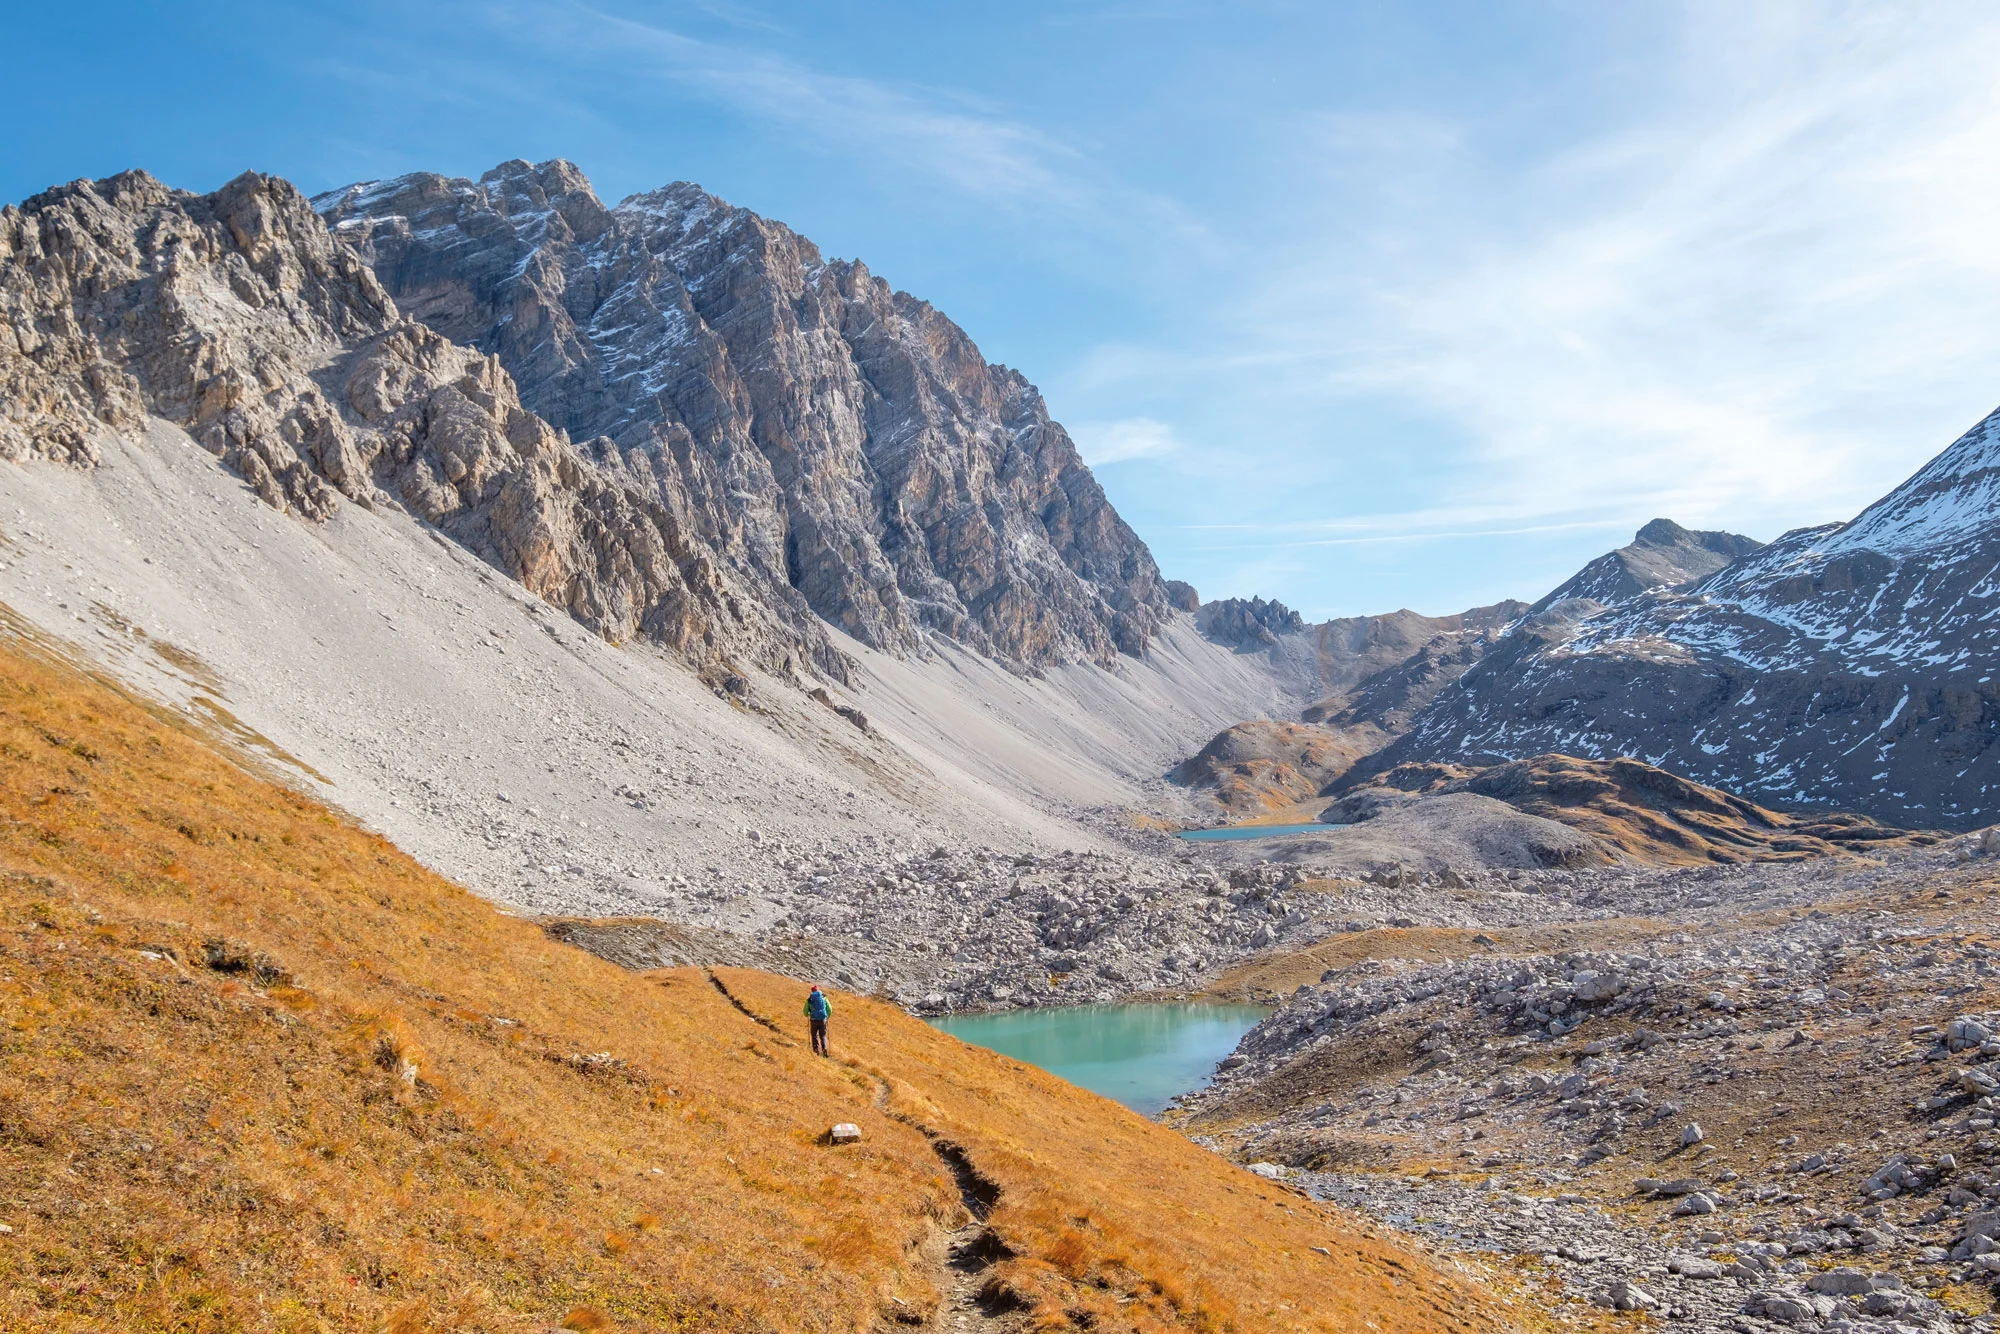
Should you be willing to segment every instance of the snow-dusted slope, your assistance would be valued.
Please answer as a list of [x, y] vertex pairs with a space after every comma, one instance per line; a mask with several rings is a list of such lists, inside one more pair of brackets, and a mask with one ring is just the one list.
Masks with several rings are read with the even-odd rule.
[[1848, 523], [1795, 531], [1682, 591], [1655, 591], [1595, 615], [1571, 620], [1560, 606], [1530, 620], [1433, 704], [1385, 760], [1487, 756], [1514, 758], [1554, 751], [1598, 758], [1622, 753], [1780, 806], [1849, 808], [1911, 824], [1969, 827], [1993, 821], [2000, 809], [2000, 685], [2000, 413], [1979, 423], [1906, 483]]
[[1537, 613], [1568, 599], [1585, 599], [1612, 606], [1651, 590], [1685, 584], [1718, 571], [1731, 561], [1760, 549], [1763, 544], [1749, 538], [1725, 532], [1688, 530], [1668, 519], [1655, 519], [1640, 529], [1632, 543], [1596, 558], [1533, 606]]

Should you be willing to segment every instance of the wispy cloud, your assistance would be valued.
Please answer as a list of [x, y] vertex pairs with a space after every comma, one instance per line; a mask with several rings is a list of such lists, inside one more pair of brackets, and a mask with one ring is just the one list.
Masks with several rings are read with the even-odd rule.
[[[384, 92], [431, 99], [445, 118], [505, 103], [582, 140], [623, 143], [627, 177], [681, 170], [687, 141], [706, 135], [755, 155], [808, 182], [782, 204], [803, 232], [867, 245], [863, 254], [1037, 379], [1126, 514], [1175, 573], [1331, 610], [1405, 596], [1444, 611], [1495, 584], [1526, 596], [1654, 516], [1763, 536], [1856, 512], [2000, 400], [2000, 244], [2000, 10], [1968, 1], [1672, 0], [1646, 6], [1513, 6], [1499, 27], [1457, 42], [1436, 18], [1394, 19], [1380, 6], [1263, 6], [1245, 23], [1195, 3], [1028, 6], [1020, 20], [1043, 46], [958, 41], [963, 15], [838, 17], [792, 0], [709, 0], [675, 9], [620, 0], [464, 0], [450, 12], [506, 51], [466, 66], [409, 41], [378, 42]], [[1347, 41], [1367, 49], [1331, 78]], [[1221, 550], [1275, 553], [1230, 564]]]
[[1085, 462], [1093, 467], [1146, 458], [1160, 458], [1175, 453], [1181, 447], [1170, 424], [1150, 417], [1135, 417], [1118, 421], [1074, 423], [1069, 429]]
[[1525, 517], [1594, 507], [1795, 524], [1851, 513], [1999, 400], [2000, 183], [1989, 167], [2000, 146], [2000, 15], [1959, 8], [1942, 24], [1897, 9], [1693, 5], [1658, 103], [1630, 122], [1504, 169], [1473, 127], [1412, 115], [1334, 118], [1313, 147], [1369, 174], [1362, 218], [1345, 226], [1351, 249], [1330, 255], [1324, 233], [1296, 235], [1227, 352], [1233, 364], [1266, 353], [1262, 374], [1295, 403], [1386, 394], [1450, 416], [1465, 434], [1465, 456], [1440, 484]]
[[1593, 519], [1497, 527], [1437, 528], [1399, 522], [1400, 516], [1391, 516], [1383, 520], [1347, 525], [1254, 524], [1210, 525], [1185, 525], [1182, 531], [1257, 533], [1262, 540], [1252, 543], [1199, 544], [1195, 549], [1209, 551], [1437, 543], [1574, 532], [1606, 531], [1625, 527], [1623, 519]]
[[858, 171], [913, 174], [924, 188], [940, 189], [1023, 214], [1056, 213], [1106, 231], [1141, 226], [1165, 231], [1190, 246], [1209, 245], [1200, 226], [1168, 195], [1133, 187], [1091, 161], [1075, 144], [993, 104], [952, 87], [892, 81], [823, 68], [757, 44], [709, 41], [659, 22], [636, 19], [578, 0], [511, 0], [492, 13], [544, 49], [556, 49], [596, 68], [617, 67], [631, 77], [654, 79], [711, 100], [739, 116], [766, 123], [798, 141], [850, 157]]

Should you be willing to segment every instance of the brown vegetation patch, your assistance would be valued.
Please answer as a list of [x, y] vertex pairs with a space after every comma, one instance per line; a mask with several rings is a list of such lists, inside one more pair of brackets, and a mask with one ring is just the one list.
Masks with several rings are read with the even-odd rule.
[[1179, 764], [1170, 776], [1174, 781], [1197, 789], [1212, 789], [1218, 802], [1228, 811], [1240, 813], [1266, 812], [1310, 799], [1342, 775], [1359, 760], [1381, 748], [1391, 737], [1373, 724], [1341, 728], [1265, 720], [1235, 724], [1212, 739], [1200, 752]]
[[1369, 785], [1420, 793], [1469, 792], [1501, 800], [1526, 813], [1565, 823], [1591, 835], [1633, 860], [1666, 865], [1795, 860], [1887, 848], [1926, 846], [1943, 835], [1888, 827], [1864, 816], [1842, 813], [1793, 814], [1778, 812], [1630, 758], [1603, 761], [1551, 754], [1483, 768], [1437, 763], [1404, 764], [1372, 778]]
[[[1248, 1175], [1181, 1137], [1021, 1062], [964, 1047], [876, 999], [848, 998], [836, 1012], [836, 1055], [883, 1082], [887, 1111], [948, 1135], [998, 1192], [987, 1224], [1013, 1256], [996, 1265], [988, 1288], [1032, 1311], [1038, 1322], [1098, 1328], [1298, 1329], [1404, 1328], [1445, 1331], [1479, 1327], [1485, 1308], [1472, 1294], [1282, 1187]], [[766, 973], [719, 972], [730, 991], [762, 1015], [786, 1015], [797, 1008], [798, 986]], [[1385, 1286], [1396, 1289], [1393, 1305], [1384, 1307]]]
[[[693, 968], [633, 975], [500, 913], [309, 798], [257, 778], [190, 732], [58, 662], [0, 645], [0, 1223], [0, 1324], [12, 1329], [341, 1330], [863, 1330], [885, 1311], [930, 1310], [939, 1292], [920, 1243], [964, 1219], [960, 1193], [925, 1131], [947, 1134], [1002, 1189], [991, 1223], [1013, 1254], [996, 1275], [1045, 1328], [1467, 1330], [1492, 1326], [1484, 1297], [1125, 1111], [1006, 1059], [960, 1044], [880, 1002], [836, 996], [836, 1049], [868, 1070], [813, 1058], [799, 1039], [761, 1027]], [[797, 984], [740, 971], [728, 983], [751, 1006], [796, 1025]], [[835, 1121], [861, 1126], [862, 1142], [832, 1150], [816, 1142]]]

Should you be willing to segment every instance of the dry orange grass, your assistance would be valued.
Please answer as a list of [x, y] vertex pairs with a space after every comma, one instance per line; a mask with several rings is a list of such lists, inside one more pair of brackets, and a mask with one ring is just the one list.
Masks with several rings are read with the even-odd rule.
[[[894, 1086], [886, 1111], [876, 1108], [877, 1083], [745, 1018], [695, 970], [637, 976], [544, 937], [307, 798], [254, 777], [177, 723], [18, 643], [0, 643], [0, 1224], [0, 1328], [58, 1330], [869, 1330], [886, 1310], [928, 1310], [938, 1293], [917, 1242], [963, 1217], [955, 1189], [912, 1117], [944, 1130], [1006, 1189], [993, 1223], [1018, 1253], [1005, 1274], [1051, 1328], [1097, 1316], [1097, 1329], [1327, 1329], [1436, 1330], [1479, 1327], [1479, 1300], [1412, 1258], [1330, 1227], [1292, 1196], [1226, 1166], [1171, 1133], [1001, 1058], [964, 1047], [884, 1005], [839, 997], [838, 1039]], [[730, 984], [781, 1016], [798, 1009], [796, 984], [740, 973]], [[816, 1140], [834, 1120], [861, 1124], [864, 1143], [834, 1151]]]
[[[876, 999], [847, 998], [835, 1018], [835, 1056], [886, 1081], [888, 1107], [963, 1144], [975, 1166], [1002, 1190], [989, 1223], [1017, 1257], [998, 1268], [996, 1280], [1051, 1325], [1158, 1330], [1466, 1331], [1493, 1327], [1488, 1300], [1288, 1190], [1251, 1175], [1174, 1133], [1023, 1063], [975, 1049], [910, 1020], [896, 1006]], [[796, 1008], [797, 983], [767, 974], [724, 970], [718, 974], [751, 1009], [776, 1017]]]

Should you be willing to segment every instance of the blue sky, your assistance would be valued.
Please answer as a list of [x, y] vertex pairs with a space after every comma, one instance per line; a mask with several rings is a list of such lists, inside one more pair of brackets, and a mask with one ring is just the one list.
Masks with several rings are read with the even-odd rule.
[[0, 136], [0, 198], [139, 165], [183, 188], [207, 189], [252, 166], [315, 190], [416, 169], [474, 176], [505, 157], [573, 159], [608, 199], [682, 178], [789, 224], [950, 313], [988, 354], [1036, 380], [1164, 569], [1205, 594], [1275, 595], [1315, 617], [1411, 607], [1436, 614], [1511, 595], [1532, 598], [1655, 515], [1770, 538], [1785, 528], [1850, 516], [2000, 401], [2000, 12], [1979, 4], [1313, 3], [638, 3], [634, 0], [115, 4], [76, 0], [12, 13], [0, 65], [11, 116]]

